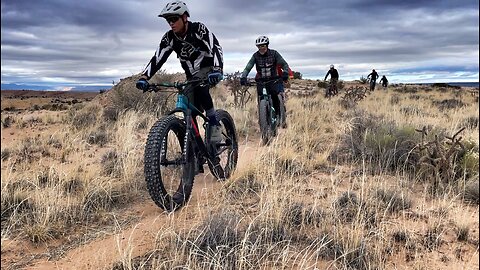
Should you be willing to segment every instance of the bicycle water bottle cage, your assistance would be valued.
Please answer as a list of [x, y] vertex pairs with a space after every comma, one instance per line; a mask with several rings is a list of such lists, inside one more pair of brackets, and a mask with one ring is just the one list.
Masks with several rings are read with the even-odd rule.
[[182, 94], [178, 94], [177, 98], [176, 107], [177, 109], [181, 109], [186, 110], [188, 107], [188, 101], [186, 96]]

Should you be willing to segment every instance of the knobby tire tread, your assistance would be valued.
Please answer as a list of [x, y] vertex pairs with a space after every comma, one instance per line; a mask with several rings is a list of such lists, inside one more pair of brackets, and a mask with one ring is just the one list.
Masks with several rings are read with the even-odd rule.
[[156, 205], [165, 210], [170, 212], [178, 209], [186, 203], [190, 197], [194, 181], [194, 172], [195, 160], [192, 156], [193, 152], [191, 143], [189, 142], [189, 148], [187, 152], [192, 153], [188, 159], [188, 163], [184, 165], [182, 178], [179, 187], [177, 191], [183, 189], [183, 196], [171, 196], [166, 190], [162, 181], [160, 160], [160, 156], [163, 139], [171, 129], [175, 134], [183, 150], [184, 143], [184, 136], [186, 131], [186, 127], [184, 121], [172, 115], [168, 115], [158, 120], [152, 127], [148, 135], [145, 147], [144, 160], [144, 173], [148, 191], [152, 199]]

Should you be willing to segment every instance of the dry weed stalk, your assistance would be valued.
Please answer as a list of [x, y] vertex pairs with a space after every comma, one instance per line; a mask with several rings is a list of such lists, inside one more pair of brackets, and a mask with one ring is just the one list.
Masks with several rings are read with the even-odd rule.
[[426, 136], [428, 135], [425, 125], [421, 130], [417, 129], [415, 130], [422, 133], [422, 142], [417, 146], [420, 151], [421, 157], [418, 162], [421, 168], [425, 168], [426, 171], [430, 171], [433, 175], [433, 190], [436, 191], [440, 184], [451, 182], [455, 177], [455, 166], [456, 158], [460, 152], [465, 150], [464, 145], [460, 142], [463, 137], [456, 137], [466, 128], [464, 127], [459, 130], [451, 137], [445, 136], [446, 140], [441, 142], [437, 134], [433, 140], [426, 142], [425, 141]]
[[241, 108], [245, 108], [246, 104], [252, 99], [252, 95], [249, 91], [249, 87], [247, 86], [241, 86], [240, 81], [240, 77], [241, 73], [239, 72], [234, 72], [236, 73], [226, 75], [226, 87], [230, 90], [232, 94], [234, 99], [233, 103], [234, 107]]
[[347, 108], [357, 104], [359, 101], [364, 99], [367, 95], [368, 91], [366, 87], [351, 87], [346, 89], [344, 94], [341, 99], [341, 102], [342, 106]]

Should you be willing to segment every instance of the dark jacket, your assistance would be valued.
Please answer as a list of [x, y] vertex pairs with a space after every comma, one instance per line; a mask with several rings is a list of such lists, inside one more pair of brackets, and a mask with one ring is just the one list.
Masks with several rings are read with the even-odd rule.
[[334, 68], [333, 68], [329, 69], [329, 70], [325, 76], [324, 80], [326, 80], [328, 76], [329, 75], [330, 75], [332, 79], [337, 79], [337, 80], [339, 79], [339, 75], [337, 70]]
[[387, 78], [384, 76], [383, 76], [380, 81], [380, 83], [385, 84], [389, 83], [388, 82]]
[[371, 72], [367, 77], [368, 79], [370, 76], [372, 81], [376, 81], [376, 80], [379, 76], [377, 72], [375, 71]]

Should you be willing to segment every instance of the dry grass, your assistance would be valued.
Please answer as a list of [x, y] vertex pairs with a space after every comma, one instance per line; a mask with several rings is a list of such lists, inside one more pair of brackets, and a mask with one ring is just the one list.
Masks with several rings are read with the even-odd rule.
[[[378, 91], [370, 94], [351, 108], [342, 107], [339, 96], [326, 101], [321, 93], [309, 96], [289, 94], [287, 105], [289, 125], [268, 145], [257, 150], [247, 166], [238, 169], [208, 206], [186, 208], [194, 218], [185, 220], [169, 215], [167, 225], [156, 235], [156, 248], [140, 256], [133, 256], [131, 243], [116, 246], [122, 259], [111, 268], [116, 269], [289, 269], [390, 269], [396, 265], [411, 269], [444, 268], [462, 263], [458, 257], [478, 256], [478, 184], [478, 105], [472, 96], [422, 87], [400, 86], [388, 92]], [[141, 108], [137, 93], [127, 96], [116, 96], [117, 109], [94, 102], [71, 107], [65, 117], [49, 116], [24, 118], [14, 114], [2, 115], [2, 134], [51, 125], [56, 131], [23, 138], [2, 146], [2, 251], [4, 240], [15, 238], [26, 239], [34, 243], [46, 243], [74, 232], [77, 226], [91, 228], [105, 224], [104, 215], [133, 205], [146, 195], [143, 179], [143, 146], [148, 130], [160, 112], [145, 113], [149, 107]], [[466, 127], [461, 136], [468, 149], [452, 166], [461, 173], [452, 181], [447, 181], [442, 193], [433, 196], [428, 191], [433, 182], [420, 180], [418, 173], [419, 159], [414, 150], [422, 136], [414, 131], [424, 126], [430, 130], [452, 134], [462, 127]], [[233, 98], [222, 85], [212, 90], [217, 107], [228, 110], [234, 118], [241, 143], [258, 140], [256, 99], [241, 108], [234, 106]], [[316, 86], [315, 82], [294, 80], [292, 85], [302, 90], [305, 84]], [[463, 249], [461, 256], [450, 255], [448, 246]], [[132, 81], [124, 80], [121, 95], [132, 88]], [[469, 221], [454, 216], [459, 212], [468, 213]], [[468, 266], [479, 267], [473, 260]]]

